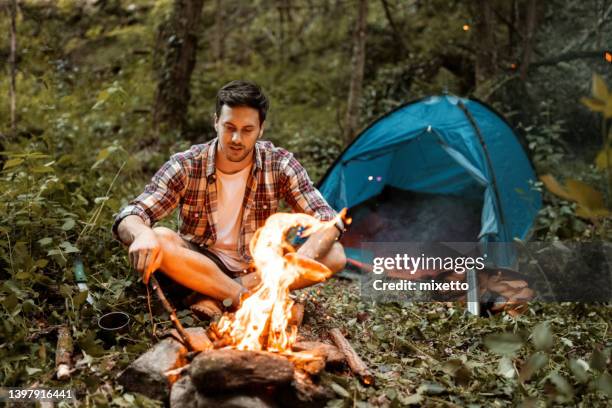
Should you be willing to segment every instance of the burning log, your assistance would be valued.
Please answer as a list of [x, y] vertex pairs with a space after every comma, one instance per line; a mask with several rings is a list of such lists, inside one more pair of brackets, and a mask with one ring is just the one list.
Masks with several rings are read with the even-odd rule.
[[206, 395], [242, 389], [260, 390], [262, 387], [289, 384], [293, 380], [294, 372], [294, 366], [287, 358], [273, 353], [254, 351], [245, 351], [229, 349], [221, 349], [199, 354], [192, 362], [189, 369], [189, 373], [197, 389]]
[[351, 369], [360, 379], [364, 385], [372, 385], [374, 382], [374, 377], [367, 366], [355, 351], [348, 341], [343, 335], [339, 329], [335, 328], [329, 332], [331, 338], [338, 348], [345, 356], [348, 364]]
[[57, 371], [56, 375], [58, 380], [67, 380], [70, 376], [71, 361], [73, 350], [73, 341], [68, 326], [60, 326], [58, 330], [58, 336], [56, 350], [56, 367]]
[[293, 351], [299, 352], [304, 351], [315, 352], [325, 357], [326, 364], [333, 366], [342, 364], [346, 362], [346, 359], [343, 353], [336, 347], [330, 344], [314, 341], [301, 341], [294, 344]]
[[[205, 330], [200, 327], [193, 327], [185, 329], [185, 330], [191, 340], [194, 351], [199, 352], [212, 349], [213, 348], [213, 344], [208, 337]], [[172, 329], [167, 333], [173, 338], [187, 346], [184, 342], [182, 337], [176, 329]]]
[[287, 356], [290, 361], [294, 364], [295, 368], [311, 375], [316, 375], [320, 373], [325, 367], [326, 362], [324, 354], [322, 354], [318, 351], [309, 351], [295, 352]]

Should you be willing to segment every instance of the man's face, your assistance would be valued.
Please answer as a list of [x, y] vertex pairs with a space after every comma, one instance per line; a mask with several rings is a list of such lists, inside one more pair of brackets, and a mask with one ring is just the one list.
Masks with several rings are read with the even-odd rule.
[[257, 140], [263, 133], [263, 123], [260, 123], [259, 117], [259, 113], [256, 109], [245, 106], [230, 107], [223, 104], [219, 117], [215, 117], [215, 129], [217, 133], [219, 141], [219, 152], [224, 155], [227, 160], [234, 162], [239, 162], [247, 158], [252, 152]]

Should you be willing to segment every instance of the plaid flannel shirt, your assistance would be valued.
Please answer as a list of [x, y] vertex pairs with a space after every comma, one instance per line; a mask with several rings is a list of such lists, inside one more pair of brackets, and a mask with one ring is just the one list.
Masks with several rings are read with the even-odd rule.
[[[179, 206], [180, 210], [179, 217], [180, 221], [179, 236], [199, 246], [212, 246], [216, 241], [216, 229], [218, 205], [215, 178], [215, 157], [217, 146], [217, 138], [206, 143], [192, 146], [188, 151], [175, 154], [156, 173], [141, 195], [124, 207], [116, 217], [112, 229], [114, 237], [118, 239], [117, 230], [119, 224], [126, 216], [135, 215], [140, 216], [148, 226], [152, 226]], [[249, 243], [257, 229], [262, 226], [267, 218], [278, 210], [280, 200], [284, 199], [294, 211], [310, 214], [325, 222], [332, 219], [337, 215], [313, 185], [305, 170], [292, 154], [286, 150], [275, 146], [269, 141], [257, 141], [255, 145], [255, 160], [247, 182], [243, 203], [243, 210], [238, 243], [238, 252], [246, 262], [250, 262]]]

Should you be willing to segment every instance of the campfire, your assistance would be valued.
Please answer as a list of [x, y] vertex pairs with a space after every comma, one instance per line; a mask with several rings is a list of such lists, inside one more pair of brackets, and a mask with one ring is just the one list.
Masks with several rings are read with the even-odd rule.
[[332, 226], [335, 221], [321, 222], [310, 215], [279, 213], [269, 217], [263, 228], [259, 229], [250, 243], [250, 250], [253, 257], [255, 267], [261, 276], [261, 284], [253, 294], [244, 300], [234, 316], [225, 315], [217, 324], [212, 326], [212, 333], [225, 339], [228, 346], [241, 350], [266, 351], [281, 353], [289, 353], [296, 339], [297, 326], [288, 327], [293, 303], [289, 295], [289, 287], [297, 278], [301, 277], [320, 282], [325, 280], [333, 274], [324, 264], [298, 256], [294, 249], [286, 240], [286, 235], [290, 228], [301, 226], [307, 228], [301, 233], [304, 238], [321, 229]]
[[[325, 228], [332, 228], [336, 220], [324, 222], [305, 214], [278, 213], [269, 217], [264, 226], [257, 231], [250, 244], [250, 250], [262, 283], [241, 300], [241, 304], [234, 313], [226, 312], [218, 321], [211, 323], [207, 332], [200, 328], [183, 329], [173, 310], [171, 317], [177, 329], [174, 333], [175, 338], [186, 347], [176, 353], [181, 357], [165, 367], [164, 380], [172, 387], [171, 406], [185, 406], [196, 397], [209, 403], [227, 403], [228, 398], [244, 397], [267, 401], [296, 402], [320, 404], [333, 396], [333, 392], [318, 384], [319, 374], [325, 369], [348, 365], [364, 384], [373, 384], [373, 376], [338, 328], [330, 330], [329, 337], [333, 344], [317, 341], [298, 341], [299, 320], [294, 315], [298, 309], [290, 295], [290, 287], [296, 279], [302, 278], [321, 283], [333, 274], [321, 263], [299, 255], [287, 239], [288, 232], [298, 226], [304, 228], [300, 236], [306, 237]], [[150, 355], [150, 364], [145, 361], [136, 362], [122, 374], [124, 384], [136, 386], [140, 393], [143, 388], [136, 379], [142, 371], [149, 370], [158, 357]], [[157, 286], [162, 303], [168, 304]], [[345, 217], [345, 210], [337, 216]], [[128, 381], [132, 377], [137, 381]]]

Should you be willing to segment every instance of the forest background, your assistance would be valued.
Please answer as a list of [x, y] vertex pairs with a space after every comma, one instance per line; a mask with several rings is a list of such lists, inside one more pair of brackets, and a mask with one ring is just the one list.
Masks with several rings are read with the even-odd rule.
[[[77, 389], [81, 403], [98, 406], [156, 406], [161, 403], [122, 391], [114, 380], [117, 373], [152, 344], [151, 319], [160, 327], [169, 327], [168, 315], [147, 313], [144, 286], [128, 265], [126, 250], [109, 236], [114, 213], [141, 190], [148, 179], [171, 154], [214, 137], [212, 124], [215, 90], [230, 80], [240, 78], [257, 81], [269, 95], [272, 105], [264, 136], [295, 153], [315, 182], [358, 132], [379, 116], [408, 101], [441, 92], [481, 98], [507, 117], [523, 141], [542, 181], [533, 186], [544, 191], [544, 204], [534, 228], [534, 238], [544, 241], [610, 239], [610, 150], [612, 106], [612, 48], [612, 2], [608, 0], [406, 1], [324, 0], [174, 0], [5, 0], [0, 3], [0, 59], [3, 69], [0, 79], [0, 386], [63, 385]], [[347, 376], [329, 376], [324, 379], [337, 395], [331, 406], [359, 405], [394, 406], [416, 403], [446, 406], [484, 404], [537, 406], [547, 402], [601, 407], [612, 394], [609, 324], [612, 319], [609, 305], [533, 303], [527, 313], [515, 318], [503, 313], [487, 319], [465, 320], [461, 306], [445, 307], [436, 304], [380, 305], [362, 304], [355, 283], [335, 280], [307, 291], [310, 322], [317, 331], [340, 325], [377, 375], [377, 387], [365, 388]], [[75, 342], [75, 372], [67, 385], [53, 380], [56, 330], [67, 323]], [[95, 317], [108, 310], [130, 310], [134, 320], [129, 335], [110, 347], [98, 339]], [[73, 270], [76, 259], [83, 260], [96, 307], [89, 305], [75, 286]], [[198, 323], [185, 312], [180, 316], [187, 326]]]

